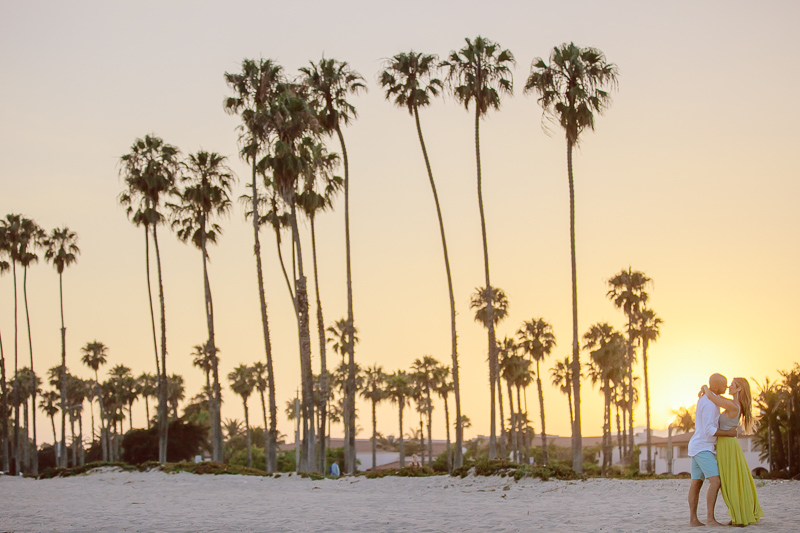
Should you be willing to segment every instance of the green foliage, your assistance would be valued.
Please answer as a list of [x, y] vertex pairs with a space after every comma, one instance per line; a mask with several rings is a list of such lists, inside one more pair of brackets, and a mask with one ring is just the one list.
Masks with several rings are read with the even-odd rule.
[[[263, 447], [252, 446], [252, 452], [253, 468], [259, 470], [266, 471], [266, 462], [265, 453]], [[236, 466], [247, 466], [247, 450], [246, 449], [240, 449], [233, 453], [228, 463], [229, 465]]]
[[439, 474], [429, 467], [411, 467], [407, 466], [399, 469], [380, 469], [376, 471], [370, 471], [365, 474], [365, 477], [370, 479], [381, 478], [388, 476], [411, 477], [427, 477]]
[[285, 451], [277, 453], [277, 468], [278, 472], [294, 472], [296, 468], [295, 453], [294, 449], [293, 451]]
[[[205, 441], [208, 429], [198, 425], [178, 419], [170, 422], [168, 437], [168, 452], [167, 461], [176, 462], [190, 459], [196, 455]], [[122, 441], [123, 450], [122, 455], [123, 461], [130, 464], [139, 464], [148, 461], [156, 461], [158, 457], [158, 428], [154, 426], [148, 429], [135, 429], [125, 434]]]

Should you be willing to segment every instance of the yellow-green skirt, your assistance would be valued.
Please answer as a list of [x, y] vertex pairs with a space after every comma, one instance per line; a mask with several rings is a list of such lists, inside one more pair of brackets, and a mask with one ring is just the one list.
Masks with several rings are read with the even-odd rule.
[[731, 437], [718, 437], [716, 454], [720, 473], [721, 491], [733, 524], [738, 525], [746, 525], [757, 522], [764, 514], [760, 506], [754, 481], [740, 445], [737, 438]]

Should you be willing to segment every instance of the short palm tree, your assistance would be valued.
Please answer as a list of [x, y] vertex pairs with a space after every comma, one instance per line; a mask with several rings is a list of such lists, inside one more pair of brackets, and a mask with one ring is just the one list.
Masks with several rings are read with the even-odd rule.
[[[264, 427], [268, 429], [267, 411], [265, 399], [265, 393], [268, 388], [268, 381], [266, 375], [266, 366], [262, 361], [257, 361], [252, 365], [251, 369], [253, 377], [255, 389], [257, 389], [259, 393], [262, 410]], [[264, 431], [264, 444], [266, 450], [268, 446], [268, 431]]]
[[386, 390], [391, 402], [398, 406], [399, 418], [399, 439], [398, 443], [399, 453], [399, 465], [401, 469], [405, 466], [405, 452], [403, 434], [403, 416], [404, 408], [408, 405], [413, 394], [413, 389], [410, 376], [404, 370], [397, 370], [387, 378]]
[[540, 363], [551, 354], [553, 349], [556, 345], [556, 341], [552, 326], [541, 318], [535, 318], [525, 321], [517, 333], [521, 348], [536, 364], [536, 381], [538, 390], [542, 428], [541, 434], [542, 438], [542, 449], [543, 465], [548, 463], [545, 423], [545, 415], [543, 393], [541, 378]]
[[137, 378], [141, 386], [141, 396], [145, 402], [147, 425], [148, 430], [150, 427], [151, 420], [149, 408], [149, 398], [156, 398], [158, 393], [158, 382], [157, 377], [153, 374], [144, 372]]
[[[499, 109], [502, 94], [512, 95], [513, 87], [511, 67], [515, 61], [512, 53], [491, 40], [478, 36], [473, 40], [465, 39], [467, 45], [457, 51], [452, 51], [449, 56], [441, 65], [449, 70], [448, 77], [456, 100], [468, 109], [471, 103], [475, 110], [475, 141], [478, 197], [483, 247], [485, 278], [485, 287], [491, 287], [488, 248], [482, 191], [482, 178], [480, 152], [480, 119], [486, 116], [491, 109]], [[490, 367], [490, 380], [492, 389], [489, 456], [492, 460], [496, 455], [496, 444], [494, 410], [494, 383], [498, 382], [498, 366], [496, 350], [496, 337], [492, 317], [494, 305], [489, 292], [487, 301], [488, 323], [488, 347]]]
[[577, 297], [577, 280], [575, 242], [575, 207], [572, 157], [573, 149], [579, 142], [580, 136], [587, 128], [593, 130], [595, 121], [594, 113], [602, 114], [609, 106], [611, 101], [608, 87], [615, 88], [617, 84], [617, 66], [607, 62], [602, 52], [593, 48], [581, 48], [571, 43], [555, 47], [550, 56], [550, 64], [540, 57], [533, 60], [530, 74], [523, 92], [537, 94], [539, 103], [543, 109], [543, 119], [549, 118], [558, 122], [565, 132], [567, 144], [567, 158], [570, 205], [570, 234], [573, 326], [572, 331], [572, 366], [573, 390], [575, 409], [572, 436], [573, 469], [582, 473], [582, 448], [580, 406], [580, 372]]
[[[607, 281], [609, 288], [606, 296], [614, 302], [615, 307], [622, 309], [626, 316], [627, 322], [627, 354], [626, 358], [627, 370], [627, 381], [626, 386], [628, 391], [626, 394], [630, 395], [633, 381], [633, 366], [635, 362], [634, 343], [634, 336], [635, 320], [643, 306], [647, 303], [649, 296], [645, 289], [652, 283], [651, 279], [642, 272], [633, 270], [629, 266], [627, 270], [623, 269]], [[628, 439], [628, 451], [633, 452], [633, 415], [632, 406], [630, 404], [628, 414]]]
[[[63, 273], [66, 268], [76, 262], [80, 251], [77, 245], [77, 234], [66, 227], [53, 229], [46, 242], [45, 259], [53, 264], [59, 274], [59, 296], [61, 316], [61, 341], [62, 373], [66, 376], [66, 330], [63, 307]], [[62, 411], [61, 425], [62, 429], [61, 440], [62, 449], [65, 449], [66, 437], [65, 429], [66, 425], [66, 413]], [[66, 379], [62, 380], [61, 399], [62, 406], [66, 403]], [[62, 453], [63, 459], [67, 456]]]
[[569, 356], [568, 356], [563, 360], [559, 360], [551, 370], [552, 385], [559, 387], [559, 389], [562, 393], [567, 395], [568, 399], [570, 419], [570, 426], [572, 427], [574, 415], [573, 416], [572, 389], [572, 385], [573, 381], [572, 376], [572, 368]]
[[374, 473], [376, 468], [377, 434], [377, 425], [376, 408], [377, 404], [387, 398], [385, 387], [387, 377], [381, 366], [375, 364], [371, 367], [368, 367], [365, 371], [365, 386], [361, 392], [361, 396], [371, 402], [372, 414], [372, 469]]
[[[107, 348], [104, 343], [95, 340], [92, 342], [88, 342], [81, 350], [82, 356], [81, 361], [87, 366], [94, 371], [95, 377], [94, 385], [99, 388], [100, 384], [98, 374], [99, 367], [107, 363], [108, 353]], [[96, 394], [99, 406], [101, 427], [100, 432], [101, 449], [103, 461], [109, 461], [109, 437], [107, 432], [106, 417], [106, 412], [104, 406], [102, 393]]]
[[642, 348], [643, 369], [645, 388], [647, 445], [647, 463], [651, 473], [653, 468], [651, 451], [652, 443], [650, 421], [650, 406], [648, 364], [648, 357], [647, 353], [650, 343], [656, 341], [660, 335], [660, 327], [663, 321], [652, 309], [646, 308], [642, 308], [636, 318], [636, 325], [634, 329], [634, 333], [636, 337], [641, 344]]
[[344, 171], [345, 232], [347, 292], [347, 307], [348, 342], [345, 347], [348, 357], [348, 377], [345, 395], [346, 410], [345, 415], [345, 473], [354, 473], [356, 468], [355, 437], [356, 424], [355, 415], [355, 395], [356, 366], [354, 356], [354, 323], [350, 243], [349, 192], [349, 162], [342, 127], [357, 117], [356, 109], [347, 99], [348, 95], [367, 90], [363, 77], [346, 62], [323, 57], [317, 64], [311, 62], [310, 66], [301, 68], [301, 82], [309, 88], [309, 94], [317, 111], [319, 124], [323, 131], [331, 135], [335, 132], [341, 145]]
[[241, 364], [228, 374], [231, 390], [242, 398], [244, 409], [247, 447], [248, 467], [252, 468], [252, 449], [251, 434], [249, 420], [249, 411], [247, 402], [256, 385], [256, 380], [252, 368], [246, 365]]
[[54, 438], [54, 443], [58, 443], [58, 438], [55, 425], [55, 416], [59, 411], [60, 394], [55, 391], [45, 391], [41, 397], [39, 407], [51, 420], [52, 429]]
[[221, 395], [218, 363], [216, 359], [216, 352], [213, 305], [208, 269], [208, 243], [216, 244], [223, 230], [215, 220], [229, 213], [231, 208], [230, 192], [236, 178], [226, 163], [226, 158], [218, 154], [201, 150], [195, 154], [190, 154], [184, 164], [185, 171], [181, 177], [184, 189], [178, 193], [180, 200], [179, 204], [171, 204], [172, 212], [172, 227], [177, 230], [177, 236], [184, 242], [191, 241], [201, 252], [202, 257], [206, 323], [208, 331], [208, 339], [205, 348], [209, 355], [213, 380], [213, 400], [209, 405], [211, 418], [212, 456], [217, 460], [221, 459], [223, 446], [221, 424]]
[[[485, 287], [481, 287], [471, 296], [470, 307], [475, 310], [475, 320], [486, 327], [490, 337], [494, 342], [495, 338], [494, 332], [498, 323], [506, 317], [508, 312], [508, 298], [503, 290], [492, 286], [488, 291]], [[500, 410], [501, 426], [503, 421], [502, 404], [502, 394], [500, 389], [499, 372], [499, 364], [497, 360], [496, 343], [490, 348], [488, 357], [491, 395], [490, 396], [490, 437], [489, 454], [493, 459], [496, 455], [495, 391], [497, 392]], [[501, 439], [501, 455], [503, 452], [502, 443]]]
[[[420, 123], [419, 108], [429, 106], [432, 97], [438, 96], [444, 87], [442, 81], [436, 77], [438, 68], [437, 56], [410, 51], [411, 52], [397, 54], [385, 63], [385, 70], [380, 74], [379, 81], [386, 92], [386, 99], [392, 99], [398, 107], [405, 107], [415, 120], [417, 132], [431, 187], [438, 219], [443, 251], [450, 306], [451, 334], [452, 379], [457, 422], [461, 414], [455, 304], [452, 280], [444, 226], [438, 195]], [[462, 462], [463, 430], [456, 423], [455, 466], [460, 467]]]
[[432, 433], [432, 413], [433, 409], [432, 398], [432, 393], [436, 391], [438, 382], [441, 378], [439, 371], [441, 367], [441, 363], [430, 355], [426, 355], [421, 358], [415, 359], [411, 366], [414, 377], [420, 387], [425, 400], [424, 405], [426, 410], [428, 443], [428, 458], [429, 462], [433, 460]]
[[[442, 400], [444, 405], [445, 411], [446, 445], [446, 450], [448, 469], [448, 473], [452, 473], [454, 467], [455, 459], [454, 455], [451, 451], [450, 422], [448, 399], [450, 394], [454, 391], [453, 381], [447, 377], [452, 375], [451, 369], [443, 364], [436, 371], [436, 378], [437, 384], [435, 390]], [[457, 431], [460, 426], [457, 420], [454, 425]], [[456, 455], [460, 456], [463, 454], [457, 453]]]
[[[147, 135], [142, 139], [136, 139], [131, 147], [131, 152], [120, 157], [120, 174], [126, 183], [126, 188], [119, 197], [119, 201], [126, 209], [126, 213], [134, 224], [144, 226], [147, 239], [148, 230], [152, 232], [157, 265], [160, 308], [161, 356], [159, 374], [160, 393], [159, 398], [159, 462], [166, 464], [168, 435], [166, 356], [167, 352], [166, 329], [166, 315], [160, 251], [157, 235], [157, 227], [165, 220], [159, 210], [166, 195], [173, 191], [179, 170], [179, 150], [156, 136]], [[146, 253], [148, 284], [148, 293], [150, 296], [149, 267], [149, 248], [146, 244]], [[151, 302], [151, 319], [155, 346], [155, 325]], [[158, 350], [156, 346], [157, 367], [158, 369]]]
[[272, 100], [277, 86], [283, 79], [283, 68], [271, 60], [258, 60], [244, 59], [240, 73], [225, 73], [226, 82], [233, 92], [233, 96], [226, 98], [224, 104], [226, 112], [240, 115], [242, 120], [240, 131], [241, 157], [251, 163], [252, 173], [251, 187], [252, 215], [254, 235], [254, 249], [265, 352], [269, 393], [270, 425], [268, 433], [268, 445], [265, 451], [266, 459], [266, 470], [271, 473], [277, 471], [277, 405], [275, 395], [275, 384], [266, 297], [264, 286], [259, 233], [260, 218], [259, 213], [260, 201], [258, 191], [257, 174], [258, 158], [266, 148], [268, 131], [267, 126], [267, 107]]

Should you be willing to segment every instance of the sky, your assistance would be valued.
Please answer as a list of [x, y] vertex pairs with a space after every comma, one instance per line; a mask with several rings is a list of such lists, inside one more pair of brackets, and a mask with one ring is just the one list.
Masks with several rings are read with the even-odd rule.
[[[800, 262], [800, 182], [795, 160], [800, 104], [797, 98], [800, 5], [791, 1], [615, 2], [405, 2], [402, 9], [382, 2], [261, 1], [3, 2], [0, 12], [0, 215], [22, 213], [48, 230], [66, 225], [79, 234], [80, 258], [63, 276], [68, 368], [87, 379], [91, 371], [80, 363], [80, 348], [95, 339], [109, 346], [109, 367], [123, 363], [136, 374], [154, 371], [142, 234], [127, 219], [116, 198], [123, 189], [118, 160], [138, 137], [154, 133], [186, 154], [203, 149], [224, 154], [240, 179], [233, 196], [243, 195], [250, 170], [238, 157], [236, 117], [224, 113], [225, 72], [237, 72], [244, 58], [271, 58], [291, 73], [322, 56], [344, 60], [364, 76], [369, 91], [351, 98], [359, 117], [344, 130], [350, 162], [352, 260], [355, 321], [360, 339], [355, 358], [362, 366], [381, 365], [386, 372], [409, 368], [414, 359], [430, 354], [444, 363], [450, 360], [449, 304], [436, 213], [412, 117], [386, 100], [376, 78], [388, 57], [411, 50], [445, 56], [479, 34], [514, 53], [514, 94], [480, 123], [483, 188], [492, 281], [510, 296], [509, 316], [498, 327], [498, 337], [513, 336], [523, 321], [540, 316], [552, 324], [559, 345], [542, 367], [547, 433], [570, 435], [567, 398], [550, 384], [549, 368], [571, 352], [571, 300], [566, 142], [556, 126], [544, 127], [537, 99], [521, 92], [533, 61], [565, 42], [598, 48], [620, 69], [612, 106], [584, 136], [574, 156], [579, 332], [600, 321], [622, 329], [626, 319], [606, 297], [608, 277], [629, 266], [651, 276], [650, 305], [665, 322], [648, 353], [652, 427], [663, 430], [679, 407], [691, 405], [710, 372], [772, 380], [799, 359], [794, 339], [800, 294], [796, 265]], [[421, 112], [421, 122], [443, 211], [456, 298], [463, 413], [473, 421], [465, 436], [488, 434], [489, 399], [486, 332], [473, 318], [468, 299], [484, 278], [476, 182], [473, 115], [446, 95]], [[237, 365], [264, 359], [251, 227], [237, 202], [211, 255], [210, 272], [223, 377]], [[184, 375], [188, 399], [201, 391], [205, 376], [191, 364], [192, 347], [205, 341], [201, 255], [164, 228], [160, 234], [167, 316], [168, 372]], [[274, 353], [280, 431], [292, 435], [282, 411], [299, 386], [297, 328], [271, 233], [262, 232], [262, 255]], [[27, 285], [35, 367], [40, 374], [61, 361], [57, 272], [43, 260], [29, 270]], [[317, 221], [321, 295], [326, 325], [346, 315], [343, 198]], [[0, 278], [0, 329], [9, 374], [14, 362], [14, 288], [11, 276]], [[582, 389], [583, 435], [602, 432], [602, 394], [586, 382]], [[388, 436], [398, 434], [396, 407], [378, 405], [378, 430]], [[21, 367], [30, 364], [24, 309], [20, 302], [17, 356]], [[244, 418], [240, 400], [226, 388], [222, 418]], [[541, 431], [536, 392], [529, 390], [528, 407], [536, 432]], [[444, 438], [444, 409], [436, 402], [433, 438]], [[359, 400], [361, 437], [370, 432], [369, 404]], [[49, 421], [39, 413], [39, 442], [52, 440]], [[304, 259], [310, 264], [309, 227], [302, 221]], [[312, 306], [312, 350], [315, 373], [319, 365]], [[134, 406], [134, 426], [144, 426], [144, 405]], [[644, 425], [644, 401], [634, 411], [635, 424]], [[251, 416], [261, 421], [260, 406], [251, 399]], [[416, 423], [407, 413], [405, 433]]]

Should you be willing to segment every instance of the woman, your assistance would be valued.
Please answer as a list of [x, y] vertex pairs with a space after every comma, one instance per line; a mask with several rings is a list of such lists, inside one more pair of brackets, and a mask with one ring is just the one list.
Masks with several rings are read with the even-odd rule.
[[[729, 510], [733, 525], [742, 526], [757, 522], [764, 514], [760, 506], [754, 482], [737, 437], [719, 437], [717, 441], [716, 454], [720, 474], [721, 490], [725, 502]], [[733, 400], [713, 393], [705, 384], [702, 392], [715, 404], [725, 410], [720, 414], [719, 429], [732, 429], [737, 427], [741, 418], [745, 433], [750, 434], [753, 426], [750, 385], [746, 378], [734, 378], [728, 390]]]

